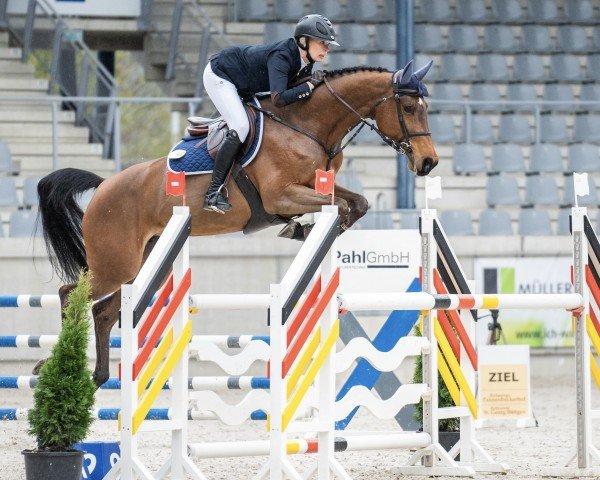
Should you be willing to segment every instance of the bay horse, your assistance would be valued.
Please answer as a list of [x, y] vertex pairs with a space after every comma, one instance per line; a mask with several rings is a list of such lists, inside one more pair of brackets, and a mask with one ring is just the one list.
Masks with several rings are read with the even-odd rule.
[[[358, 67], [327, 72], [323, 83], [315, 88], [310, 98], [282, 108], [275, 107], [270, 100], [262, 101], [262, 108], [275, 114], [276, 118], [265, 116], [263, 143], [255, 159], [245, 170], [261, 196], [266, 212], [288, 218], [319, 211], [323, 205], [331, 204], [331, 196], [315, 193], [315, 170], [330, 167], [337, 172], [342, 165], [343, 155], [339, 147], [345, 135], [361, 122], [366, 123], [381, 135], [384, 141], [408, 156], [408, 168], [418, 175], [427, 175], [439, 161], [428, 130], [427, 105], [423, 98], [428, 93], [421, 81], [430, 65], [414, 72], [411, 61], [403, 70], [392, 72], [379, 68]], [[92, 296], [97, 358], [93, 378], [98, 387], [109, 378], [109, 335], [118, 318], [121, 285], [134, 280], [150, 250], [170, 219], [173, 207], [182, 201], [165, 193], [166, 161], [165, 157], [132, 166], [106, 179], [87, 171], [69, 168], [55, 171], [43, 178], [38, 185], [39, 208], [47, 250], [54, 269], [65, 283], [59, 290], [61, 304], [65, 306], [68, 293], [74, 287], [81, 268], [92, 272]], [[202, 209], [203, 200], [211, 175], [195, 175], [187, 178], [187, 191], [192, 219], [191, 235], [198, 236], [223, 234], [242, 230], [251, 216], [250, 208], [236, 185], [229, 186], [229, 201], [233, 208], [224, 215]], [[339, 208], [342, 232], [347, 229], [367, 212], [369, 202], [362, 196], [335, 184], [335, 203]], [[97, 189], [84, 215], [77, 203], [77, 196], [91, 188]]]

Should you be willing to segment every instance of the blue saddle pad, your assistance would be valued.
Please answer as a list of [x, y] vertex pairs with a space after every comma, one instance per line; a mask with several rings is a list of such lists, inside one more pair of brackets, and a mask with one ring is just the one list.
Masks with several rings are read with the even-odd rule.
[[[207, 135], [193, 137], [186, 135], [182, 140], [173, 147], [169, 153], [167, 162], [169, 170], [173, 172], [184, 172], [188, 175], [205, 174], [212, 172], [214, 165], [214, 161], [210, 156], [207, 149]], [[239, 161], [243, 167], [251, 163], [258, 152], [261, 144], [263, 133], [263, 116], [262, 112], [257, 112], [256, 121], [256, 129], [257, 133], [251, 147], [248, 151]], [[260, 107], [258, 100], [254, 99], [253, 103]]]

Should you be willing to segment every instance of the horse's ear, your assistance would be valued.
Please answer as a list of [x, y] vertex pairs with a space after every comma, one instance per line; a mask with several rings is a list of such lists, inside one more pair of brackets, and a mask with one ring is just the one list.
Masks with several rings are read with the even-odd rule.
[[400, 85], [404, 85], [409, 83], [414, 71], [413, 64], [413, 60], [411, 60], [404, 68], [402, 72], [402, 75], [400, 81]]
[[433, 60], [430, 60], [427, 64], [415, 72], [414, 73], [415, 77], [420, 81], [423, 80], [423, 79], [430, 69], [433, 63]]

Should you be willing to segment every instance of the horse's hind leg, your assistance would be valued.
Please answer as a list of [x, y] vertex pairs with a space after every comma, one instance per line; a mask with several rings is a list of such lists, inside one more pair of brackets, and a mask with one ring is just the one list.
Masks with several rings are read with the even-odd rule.
[[[76, 283], [64, 285], [59, 288], [59, 297], [61, 309], [61, 317], [64, 321], [64, 310], [67, 305], [68, 301], [68, 296], [71, 291], [76, 287]], [[32, 370], [32, 375], [39, 375], [41, 368], [46, 362], [48, 358], [44, 358], [39, 360], [35, 365]]]
[[93, 305], [92, 310], [94, 321], [96, 352], [96, 363], [93, 375], [93, 380], [98, 388], [109, 379], [110, 335], [112, 328], [118, 319], [118, 314], [120, 307], [121, 294], [119, 290], [108, 297], [100, 300]]

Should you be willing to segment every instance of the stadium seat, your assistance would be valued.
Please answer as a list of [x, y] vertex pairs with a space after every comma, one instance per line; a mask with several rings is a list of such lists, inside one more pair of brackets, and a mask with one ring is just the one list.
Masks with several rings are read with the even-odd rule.
[[557, 206], [560, 202], [559, 194], [556, 179], [552, 176], [535, 175], [526, 177], [525, 200], [526, 205], [550, 205]]
[[12, 177], [0, 177], [0, 207], [17, 207], [19, 204], [15, 182]]
[[[396, 36], [396, 27], [395, 23], [391, 24], [378, 25], [375, 31], [375, 48], [384, 52], [396, 52], [396, 45], [397, 41]], [[421, 48], [418, 45], [417, 50]]]
[[505, 56], [498, 54], [485, 54], [477, 56], [476, 77], [478, 79], [487, 82], [507, 82], [509, 79], [509, 70]]
[[537, 101], [537, 94], [536, 87], [531, 84], [520, 84], [517, 83], [513, 84], [509, 84], [506, 91], [507, 93], [507, 100], [514, 102], [520, 102], [516, 104], [507, 105], [507, 109], [515, 111], [526, 111], [533, 112], [533, 107], [530, 103]]
[[506, 210], [492, 209], [485, 209], [480, 213], [479, 220], [479, 235], [488, 236], [509, 236], [513, 235], [512, 222], [509, 214]]
[[[598, 206], [598, 198], [596, 186], [593, 177], [589, 176], [588, 178], [589, 184], [589, 195], [583, 196], [578, 196], [578, 205], [586, 207], [594, 207]], [[574, 206], [575, 204], [574, 192], [573, 177], [565, 177], [563, 197], [563, 205], [568, 206]]]
[[528, 236], [549, 236], [553, 234], [552, 229], [551, 222], [547, 211], [545, 210], [533, 208], [524, 208], [520, 210], [518, 223], [519, 235]]
[[[464, 112], [463, 95], [461, 86], [457, 84], [447, 83], [441, 83], [439, 84], [435, 84], [430, 92], [431, 94], [430, 111], [447, 111]], [[456, 101], [456, 103], [438, 103], [437, 100], [452, 101]]]
[[488, 177], [487, 188], [487, 202], [488, 206], [493, 207], [500, 205], [521, 205], [521, 200], [519, 190], [516, 178], [510, 176], [496, 175]]
[[561, 21], [561, 17], [558, 8], [558, 2], [555, 0], [527, 0], [528, 15], [530, 20], [537, 23], [556, 23]]
[[437, 115], [429, 115], [429, 128], [431, 132], [434, 143], [439, 143], [454, 144], [457, 140], [455, 129], [452, 116], [450, 115], [437, 114]]
[[598, 151], [598, 146], [586, 143], [581, 143], [579, 144], [573, 144], [568, 147], [568, 151], [567, 172], [574, 172], [583, 173], [588, 172], [600, 172], [600, 157]]
[[335, 52], [328, 55], [327, 58], [328, 62], [326, 66], [327, 70], [334, 70], [356, 66], [358, 62], [357, 55], [353, 53], [343, 52]]
[[339, 0], [311, 0], [311, 12], [317, 12], [326, 17], [333, 22], [337, 22], [345, 20], [345, 18], [343, 15], [341, 4]]
[[455, 52], [477, 52], [481, 51], [478, 34], [477, 27], [470, 25], [460, 24], [462, 25], [450, 25], [448, 32], [448, 49]]
[[25, 178], [23, 185], [23, 205], [28, 208], [33, 207], [38, 205], [38, 197], [37, 188], [38, 184], [42, 177], [40, 176], [30, 176]]
[[306, 12], [304, 6], [304, 2], [299, 2], [296, 0], [279, 0], [274, 3], [274, 15], [276, 19], [284, 21], [290, 21], [297, 22]]
[[486, 50], [489, 50], [498, 53], [514, 53], [519, 51], [519, 45], [512, 27], [508, 25], [495, 24], [493, 25], [489, 25], [485, 27], [484, 36], [484, 42]]
[[344, 50], [357, 51], [366, 51], [370, 50], [370, 39], [368, 30], [366, 25], [362, 24], [341, 24], [337, 33], [339, 37], [339, 42]]
[[542, 56], [531, 54], [519, 54], [514, 57], [513, 70], [513, 80], [525, 82], [537, 82], [535, 83], [543, 82], [546, 78], [546, 74]]
[[555, 49], [552, 41], [549, 27], [542, 25], [526, 25], [522, 27], [521, 42], [521, 49], [524, 51], [534, 53], [545, 53], [554, 51]]
[[528, 118], [526, 116], [515, 114], [509, 114], [500, 116], [498, 139], [501, 142], [525, 144], [531, 143], [532, 139], [531, 130]]
[[482, 173], [487, 171], [485, 159], [485, 154], [482, 146], [473, 144], [459, 144], [454, 147], [452, 159], [453, 163], [453, 170], [456, 175], [468, 175], [474, 173]]
[[414, 45], [416, 50], [420, 52], [444, 52], [448, 50], [445, 39], [444, 39], [440, 25], [430, 24], [417, 24], [414, 28]]
[[363, 185], [360, 179], [356, 173], [350, 170], [348, 171], [342, 171], [338, 173], [335, 177], [335, 182], [340, 185], [353, 192], [360, 194], [362, 194], [364, 190]]
[[571, 235], [570, 226], [570, 222], [571, 208], [560, 208], [557, 219], [557, 235]]
[[463, 121], [463, 124], [461, 140], [468, 143], [482, 143], [486, 144], [495, 142], [495, 137], [490, 117], [480, 115], [471, 115], [470, 128], [470, 132], [467, 131], [467, 122], [466, 117]]
[[395, 71], [397, 63], [396, 55], [389, 53], [371, 53], [367, 55], [367, 65], [375, 67], [380, 67], [385, 68], [391, 71]]
[[540, 134], [540, 141], [546, 143], [569, 143], [569, 137], [565, 117], [550, 114], [550, 115], [541, 115]]
[[368, 210], [367, 214], [359, 220], [359, 225], [361, 229], [370, 230], [379, 230], [383, 229], [388, 230], [394, 229], [395, 227], [391, 211], [386, 211]]
[[11, 213], [9, 220], [9, 237], [17, 238], [38, 237], [42, 237], [42, 230], [41, 225], [36, 227], [37, 212], [34, 210], [16, 210]]
[[552, 102], [554, 101], [567, 102], [562, 104], [555, 104], [545, 103], [543, 107], [545, 111], [574, 112], [577, 108], [572, 87], [567, 84], [558, 84], [554, 83], [545, 85], [543, 99]]
[[498, 23], [507, 24], [516, 23], [520, 23], [526, 20], [526, 17], [523, 13], [520, 0], [492, 0], [492, 12], [493, 16]]
[[498, 144], [493, 146], [492, 145], [491, 168], [491, 172], [498, 173], [510, 173], [525, 172], [525, 165], [520, 145], [510, 144]]
[[473, 228], [471, 214], [465, 210], [444, 210], [440, 212], [440, 222], [446, 234], [451, 236], [458, 235], [473, 235]]
[[15, 168], [13, 163], [12, 158], [11, 152], [8, 144], [0, 142], [0, 173], [10, 173], [14, 172]]
[[559, 146], [552, 144], [536, 144], [531, 147], [529, 171], [533, 173], [542, 173], [563, 172], [563, 164]]
[[594, 10], [594, 6], [595, 0], [563, 0], [563, 6], [565, 13], [566, 20], [570, 23], [589, 24], [597, 24], [600, 22], [600, 18], [598, 12]]
[[396, 17], [396, 0], [383, 0], [382, 8], [382, 19], [385, 21], [395, 21]]
[[586, 114], [582, 115], [576, 115], [573, 127], [573, 142], [577, 142], [600, 143], [600, 115], [594, 114]]
[[377, 2], [360, 0], [347, 0], [347, 16], [348, 20], [359, 22], [372, 22], [380, 20], [381, 16], [377, 6]]
[[595, 26], [592, 31], [592, 41], [593, 47], [596, 51], [600, 50], [600, 26]]
[[248, 0], [243, 2], [236, 2], [237, 11], [237, 15], [240, 21], [261, 21], [263, 22], [271, 17], [267, 0]]
[[455, 18], [451, 9], [450, 8], [450, 2], [446, 1], [432, 0], [420, 0], [418, 3], [419, 7], [419, 11], [417, 16], [417, 20], [420, 21], [436, 23], [446, 23], [453, 22]]
[[596, 54], [597, 55], [589, 55], [587, 58], [586, 79], [591, 80], [598, 82], [600, 81], [600, 55]]
[[400, 210], [400, 229], [419, 229], [419, 220], [420, 212], [415, 210], [405, 210]]
[[[580, 100], [583, 102], [593, 101], [598, 102], [600, 101], [600, 84], [596, 83], [588, 83], [581, 86]], [[589, 104], [581, 105], [581, 109], [589, 111], [600, 111], [600, 103], [596, 104]]]
[[573, 82], [582, 82], [583, 77], [579, 60], [577, 56], [570, 54], [560, 54], [551, 56], [550, 63], [550, 76], [554, 81]]
[[485, 0], [456, 0], [456, 14], [459, 21], [465, 23], [482, 23], [490, 20], [486, 7]]
[[449, 54], [441, 56], [440, 64], [439, 75], [441, 80], [465, 82], [468, 82], [473, 80], [469, 58], [467, 55], [459, 54]]
[[500, 92], [497, 85], [482, 83], [477, 83], [470, 86], [470, 100], [475, 101], [481, 101], [494, 102], [496, 103], [485, 105], [472, 105], [472, 111], [497, 111], [503, 109], [503, 102], [500, 95]]
[[266, 43], [273, 42], [291, 37], [293, 34], [293, 27], [289, 24], [285, 23], [273, 22], [265, 23], [265, 27], [263, 35], [263, 41]]
[[575, 25], [562, 25], [557, 28], [557, 48], [558, 50], [570, 53], [584, 53], [589, 51], [590, 49], [584, 27]]

